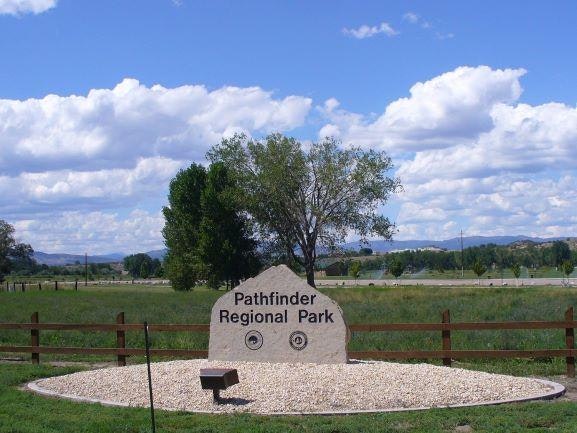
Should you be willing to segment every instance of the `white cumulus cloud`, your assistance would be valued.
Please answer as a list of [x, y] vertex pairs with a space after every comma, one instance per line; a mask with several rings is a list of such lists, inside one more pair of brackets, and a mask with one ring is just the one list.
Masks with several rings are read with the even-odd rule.
[[[120, 242], [127, 237], [133, 241], [137, 238], [131, 225], [134, 217], [142, 221], [142, 212], [148, 213], [144, 221], [151, 227], [149, 231], [135, 230], [144, 237], [135, 245], [161, 247], [160, 223], [155, 215], [153, 225], [148, 214], [165, 203], [169, 183], [179, 169], [187, 166], [192, 162], [203, 162], [207, 150], [226, 136], [240, 131], [250, 136], [276, 131], [286, 132], [304, 124], [312, 103], [309, 98], [298, 96], [275, 97], [272, 93], [257, 87], [242, 88], [229, 86], [211, 90], [199, 84], [168, 88], [158, 85], [146, 86], [134, 79], [126, 79], [111, 89], [93, 89], [85, 95], [48, 95], [40, 99], [14, 100], [0, 99], [0, 215], [22, 228], [23, 221], [28, 221], [25, 236], [37, 250], [56, 251], [59, 247], [48, 227], [58, 227], [62, 249], [78, 240], [94, 246], [96, 252], [125, 251]], [[100, 228], [91, 234], [75, 225], [85, 217], [95, 224], [101, 222]], [[117, 217], [122, 209], [135, 209], [131, 216]], [[134, 232], [127, 236], [126, 229]]]
[[290, 96], [276, 100], [271, 93], [257, 87], [225, 87], [211, 91], [200, 85], [190, 85], [167, 89], [159, 85], [148, 87], [133, 79], [125, 79], [112, 89], [93, 89], [85, 96], [65, 96], [49, 95], [41, 99], [15, 100], [0, 100], [0, 172], [16, 175], [26, 171], [41, 171], [71, 168], [84, 171], [133, 166], [138, 159], [160, 156], [173, 159], [202, 160], [207, 149], [225, 136], [235, 132], [258, 133], [289, 130], [302, 125], [310, 109], [311, 100], [300, 96]]
[[396, 174], [401, 178], [405, 191], [396, 198], [399, 208], [396, 220], [399, 231], [397, 239], [426, 238], [440, 239], [456, 236], [461, 228], [469, 234], [500, 235], [520, 234], [546, 236], [573, 236], [577, 228], [572, 204], [577, 198], [577, 160], [574, 156], [577, 148], [577, 108], [564, 104], [552, 102], [540, 105], [531, 105], [519, 102], [522, 95], [521, 79], [527, 71], [523, 69], [495, 69], [485, 66], [461, 67], [412, 86], [408, 96], [392, 102], [378, 116], [347, 112], [334, 97], [317, 109], [329, 120], [319, 131], [319, 136], [336, 135], [347, 145], [352, 144], [385, 150], [392, 154], [397, 166]]
[[91, 171], [58, 170], [42, 172], [22, 173], [16, 177], [0, 176], [0, 190], [5, 191], [0, 197], [0, 209], [9, 214], [23, 214], [74, 209], [94, 209], [119, 207], [133, 205], [150, 197], [165, 194], [169, 181], [184, 164], [182, 162], [160, 157], [140, 159], [133, 168], [104, 169]]
[[19, 15], [28, 13], [39, 14], [44, 12], [56, 6], [58, 0], [0, 0], [0, 14], [15, 15]]
[[[161, 248], [162, 206], [165, 202], [169, 182], [179, 168], [202, 161], [207, 148], [236, 131], [251, 135], [277, 131], [287, 132], [306, 123], [312, 103], [311, 99], [296, 95], [279, 98], [258, 87], [243, 88], [231, 87], [209, 90], [202, 86], [183, 86], [170, 89], [158, 85], [149, 87], [129, 78], [110, 89], [94, 89], [84, 96], [50, 96], [26, 101], [0, 99], [0, 214], [16, 226], [19, 235], [39, 250], [81, 252], [85, 244], [93, 245], [93, 252], [128, 251], [123, 245], [139, 245], [134, 251]], [[524, 69], [498, 69], [464, 66], [413, 85], [406, 96], [386, 105], [378, 115], [349, 112], [333, 97], [316, 108], [326, 121], [317, 134], [340, 137], [345, 145], [355, 144], [391, 153], [405, 190], [395, 198], [397, 239], [418, 238], [440, 239], [454, 237], [462, 228], [466, 234], [497, 235], [574, 236], [577, 228], [574, 205], [577, 201], [577, 107], [554, 102], [534, 106], [521, 101]]]
[[567, 175], [559, 179], [537, 179], [526, 176], [511, 174], [488, 177], [482, 180], [474, 179], [465, 179], [443, 182], [439, 185], [435, 185], [436, 180], [430, 180], [424, 184], [409, 184], [405, 185], [407, 195], [402, 198], [402, 204], [398, 219], [399, 239], [416, 238], [443, 239], [455, 237], [460, 229], [464, 229], [468, 235], [522, 235], [549, 237], [558, 236], [574, 236], [577, 229], [577, 220], [573, 208], [572, 201], [577, 200], [577, 176]]
[[428, 149], [417, 153], [414, 158], [401, 164], [399, 173], [403, 178], [417, 180], [429, 177], [454, 179], [467, 178], [482, 178], [492, 175], [511, 173], [538, 173], [548, 170], [577, 170], [577, 159], [574, 154], [577, 143], [577, 109], [558, 103], [550, 103], [537, 106], [519, 104], [515, 106], [496, 104], [491, 111], [493, 129], [480, 135], [474, 142], [467, 144], [459, 144], [442, 149]]
[[70, 211], [54, 214], [50, 218], [38, 217], [33, 217], [15, 222], [14, 225], [20, 241], [31, 243], [35, 250], [44, 252], [82, 254], [86, 252], [90, 254], [98, 254], [114, 252], [134, 253], [148, 251], [161, 248], [163, 244], [161, 232], [164, 225], [164, 218], [160, 212], [149, 212], [137, 209], [124, 216], [115, 212], [92, 211], [88, 212]]
[[391, 151], [419, 150], [429, 148], [447, 147], [455, 143], [477, 139], [480, 133], [490, 131], [494, 120], [490, 113], [497, 103], [513, 103], [520, 97], [522, 90], [519, 79], [526, 71], [521, 69], [494, 70], [486, 66], [477, 67], [461, 67], [426, 81], [417, 83], [411, 87], [409, 97], [401, 98], [388, 105], [383, 113], [375, 120], [360, 114], [347, 112], [341, 109], [334, 103], [321, 109], [330, 122], [321, 129], [321, 136], [327, 131], [338, 131], [343, 141], [369, 147], [379, 147]]

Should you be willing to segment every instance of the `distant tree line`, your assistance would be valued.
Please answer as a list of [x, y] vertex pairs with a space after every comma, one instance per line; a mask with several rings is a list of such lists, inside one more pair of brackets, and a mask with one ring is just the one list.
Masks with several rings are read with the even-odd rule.
[[[83, 280], [86, 276], [86, 270], [84, 265], [77, 264], [73, 265], [56, 265], [38, 264], [34, 259], [25, 266], [17, 266], [10, 272], [9, 276], [18, 278], [29, 277], [40, 277], [49, 279], [63, 277], [69, 277], [74, 279]], [[109, 263], [90, 263], [88, 266], [88, 279], [91, 280], [102, 278], [114, 279], [122, 274]]]
[[[493, 244], [464, 248], [462, 256], [460, 251], [407, 250], [378, 255], [356, 260], [360, 256], [367, 256], [370, 249], [363, 249], [359, 251], [349, 250], [339, 256], [343, 266], [343, 274], [347, 273], [357, 279], [362, 272], [383, 270], [398, 278], [404, 272], [418, 272], [425, 269], [440, 272], [461, 270], [461, 256], [463, 258], [463, 269], [471, 270], [479, 277], [486, 273], [488, 269], [510, 269], [515, 277], [519, 278], [522, 266], [531, 269], [546, 267], [551, 267], [567, 276], [571, 274], [577, 261], [577, 251], [571, 250], [567, 242], [563, 241], [555, 241], [551, 245], [545, 246], [533, 243], [526, 243], [519, 245], [500, 246]], [[330, 256], [324, 254], [318, 257], [326, 258]], [[322, 268], [317, 266], [317, 271]]]
[[[8, 275], [15, 277], [43, 277], [47, 278], [60, 277], [75, 277], [80, 280], [86, 277], [92, 279], [105, 277], [113, 279], [122, 273], [109, 263], [90, 263], [87, 268], [79, 262], [73, 265], [52, 266], [38, 263], [33, 258], [34, 251], [30, 245], [17, 242], [14, 236], [14, 227], [5, 221], [0, 219], [0, 283]], [[153, 259], [146, 254], [134, 254], [126, 257], [123, 262], [125, 268], [133, 278], [140, 278], [161, 277], [163, 273], [162, 262], [158, 259]]]
[[572, 251], [566, 241], [555, 241], [549, 246], [541, 246], [529, 242], [518, 246], [502, 246], [491, 244], [465, 248], [461, 257], [461, 251], [445, 251], [411, 250], [396, 252], [378, 256], [370, 260], [362, 260], [360, 269], [365, 270], [391, 269], [395, 263], [397, 269], [400, 265], [404, 270], [416, 271], [427, 269], [441, 272], [463, 268], [468, 269], [486, 269], [494, 266], [500, 269], [512, 269], [516, 266], [523, 266], [527, 268], [538, 268], [546, 266], [559, 268], [563, 267], [565, 262], [577, 264], [577, 251]]

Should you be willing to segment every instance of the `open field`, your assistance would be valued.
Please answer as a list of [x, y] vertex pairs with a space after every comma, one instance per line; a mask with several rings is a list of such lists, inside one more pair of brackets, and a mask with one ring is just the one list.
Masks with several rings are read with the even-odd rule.
[[[476, 432], [573, 432], [577, 423], [577, 405], [569, 400], [459, 409], [442, 409], [419, 412], [327, 417], [263, 417], [247, 415], [218, 416], [157, 412], [157, 432], [286, 432], [299, 431], [322, 432], [454, 432], [456, 427], [468, 425]], [[568, 306], [577, 304], [577, 289], [561, 287], [494, 287], [472, 288], [448, 287], [386, 287], [325, 288], [321, 290], [341, 304], [349, 323], [408, 322], [440, 322], [441, 310], [450, 309], [453, 321], [543, 320], [560, 320]], [[39, 311], [41, 322], [75, 322], [80, 323], [113, 322], [118, 311], [125, 311], [127, 322], [184, 323], [208, 323], [212, 304], [223, 293], [201, 289], [186, 293], [175, 292], [166, 287], [117, 285], [109, 287], [99, 286], [62, 291], [0, 293], [0, 322], [27, 322], [32, 311]], [[0, 363], [0, 432], [149, 432], [149, 412], [145, 409], [112, 408], [44, 398], [17, 390], [20, 384], [36, 378], [67, 373], [80, 367], [67, 368], [31, 365], [26, 362]], [[564, 332], [560, 331], [503, 331], [453, 332], [453, 346], [457, 349], [482, 348], [563, 348]], [[441, 337], [434, 332], [396, 332], [392, 333], [361, 333], [354, 335], [350, 345], [351, 350], [430, 348], [439, 348]], [[564, 359], [535, 359], [531, 360], [482, 360], [457, 362], [455, 366], [493, 372], [554, 378], [565, 373]], [[42, 344], [101, 347], [115, 345], [115, 336], [110, 333], [87, 333], [42, 331]], [[205, 348], [209, 340], [207, 334], [159, 333], [152, 336], [153, 347]], [[28, 344], [30, 333], [19, 331], [0, 331], [2, 343]], [[127, 332], [127, 347], [143, 347], [142, 337], [139, 333]], [[112, 357], [102, 358], [66, 357], [67, 360], [113, 361]], [[41, 363], [56, 358], [42, 355]], [[141, 362], [142, 359], [129, 358], [129, 362]]]
[[[569, 287], [488, 287], [478, 288], [410, 286], [323, 288], [323, 292], [335, 299], [341, 306], [349, 323], [440, 322], [442, 310], [450, 309], [452, 322], [489, 321], [562, 320], [567, 306], [577, 306], [577, 289]], [[212, 305], [223, 292], [200, 289], [185, 293], [174, 292], [166, 286], [110, 286], [80, 287], [78, 293], [70, 290], [15, 293], [0, 293], [0, 322], [28, 322], [33, 311], [39, 311], [40, 322], [89, 323], [114, 323], [117, 312], [124, 311], [127, 323], [208, 323]], [[452, 333], [453, 349], [560, 349], [565, 347], [564, 330], [508, 330], [504, 331], [456, 331]], [[354, 333], [349, 346], [350, 350], [440, 350], [440, 336], [438, 332], [403, 332]], [[498, 360], [486, 361], [479, 360], [464, 363], [473, 368], [516, 374], [563, 374], [565, 367], [563, 358], [533, 361]], [[114, 332], [41, 331], [41, 344], [53, 346], [114, 347], [116, 343]], [[208, 337], [206, 333], [174, 332], [152, 334], [154, 348], [207, 349]], [[26, 331], [0, 331], [0, 343], [7, 345], [28, 345], [30, 336]], [[127, 347], [143, 347], [143, 338], [140, 332], [127, 332]], [[72, 358], [61, 355], [42, 355], [42, 360]], [[72, 359], [95, 360], [85, 356], [75, 355]], [[140, 361], [128, 358], [129, 363]], [[110, 356], [100, 360], [114, 360]]]

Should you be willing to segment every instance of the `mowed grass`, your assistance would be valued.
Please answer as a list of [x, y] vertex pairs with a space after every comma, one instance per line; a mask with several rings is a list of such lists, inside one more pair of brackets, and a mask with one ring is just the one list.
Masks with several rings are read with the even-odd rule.
[[[452, 322], [492, 321], [563, 320], [565, 310], [571, 305], [577, 306], [577, 289], [561, 287], [493, 287], [471, 288], [447, 287], [385, 287], [326, 288], [321, 290], [338, 302], [344, 312], [346, 320], [352, 323], [440, 322], [442, 310], [450, 309]], [[39, 311], [40, 322], [85, 323], [114, 323], [118, 312], [123, 311], [128, 323], [209, 323], [212, 304], [225, 292], [199, 289], [188, 292], [175, 292], [166, 287], [158, 286], [117, 285], [82, 288], [77, 292], [71, 290], [0, 293], [0, 322], [28, 322], [33, 311]], [[453, 331], [452, 336], [453, 349], [556, 349], [565, 347], [564, 330], [497, 331]], [[349, 344], [349, 350], [436, 350], [441, 348], [441, 332], [392, 332], [354, 333]], [[516, 374], [562, 374], [564, 370], [564, 358], [538, 360], [476, 360], [464, 364], [471, 367]], [[116, 345], [115, 332], [41, 331], [41, 346], [112, 347]], [[175, 333], [152, 333], [152, 345], [156, 348], [206, 349], [208, 345], [208, 333], [179, 332]], [[29, 332], [0, 330], [0, 345], [29, 345]], [[144, 347], [142, 332], [127, 332], [127, 347]], [[95, 359], [94, 357], [78, 356], [42, 355], [42, 359]], [[140, 362], [141, 358], [128, 361]]]
[[[572, 402], [531, 402], [522, 404], [455, 409], [440, 409], [400, 413], [341, 416], [269, 417], [247, 415], [206, 415], [157, 411], [157, 432], [350, 432], [454, 432], [458, 426], [468, 426], [475, 432], [577, 432], [577, 405]], [[485, 287], [481, 288], [427, 287], [354, 287], [322, 290], [340, 304], [349, 323], [414, 322], [439, 322], [443, 309], [451, 309], [452, 321], [543, 320], [562, 320], [566, 307], [577, 304], [576, 289], [556, 287]], [[177, 293], [164, 288], [140, 286], [82, 288], [78, 291], [0, 293], [0, 322], [28, 322], [32, 312], [39, 311], [41, 322], [92, 323], [112, 323], [120, 310], [125, 312], [127, 322], [176, 323], [208, 323], [213, 302], [224, 293], [201, 289], [186, 293]], [[19, 390], [20, 384], [42, 377], [65, 374], [79, 369], [17, 363], [0, 363], [0, 433], [150, 432], [149, 409], [116, 408], [41, 397]], [[453, 332], [453, 348], [507, 348], [564, 347], [564, 330], [557, 331]], [[440, 349], [440, 332], [394, 333], [356, 333], [350, 343], [350, 350], [422, 348]], [[564, 359], [549, 360], [507, 360], [463, 362], [456, 365], [480, 370], [525, 375], [549, 376], [564, 373]], [[41, 345], [113, 347], [116, 341], [113, 333], [41, 332]], [[181, 333], [157, 333], [152, 336], [154, 347], [207, 348], [207, 334]], [[0, 344], [29, 344], [29, 333], [25, 331], [0, 331]], [[127, 333], [129, 347], [143, 347], [141, 332]]]
[[[183, 433], [187, 432], [218, 433], [240, 432], [271, 433], [297, 432], [332, 433], [382, 432], [453, 433], [458, 426], [470, 426], [471, 431], [481, 433], [550, 432], [574, 432], [577, 424], [577, 405], [571, 402], [532, 402], [520, 404], [452, 409], [437, 409], [398, 413], [366, 414], [343, 416], [262, 416], [244, 414], [236, 415], [208, 415], [162, 411], [156, 411], [156, 432], [161, 433]], [[0, 364], [0, 433], [104, 433], [113, 432], [136, 433], [150, 432], [150, 410], [143, 408], [119, 408], [80, 403], [38, 396], [19, 389], [22, 384], [38, 378], [69, 373], [76, 369], [60, 367]]]
[[[384, 287], [339, 288], [322, 290], [341, 305], [349, 323], [440, 322], [442, 311], [449, 308], [452, 322], [483, 322], [504, 321], [563, 320], [566, 309], [571, 306], [577, 306], [577, 292], [576, 288], [552, 287], [486, 287], [476, 288], [407, 286], [403, 287], [388, 286]], [[565, 331], [561, 329], [552, 330], [452, 331], [452, 349], [472, 350], [495, 349], [556, 349], [565, 348]], [[423, 332], [406, 332], [355, 333], [349, 345], [349, 350], [441, 350], [441, 331]], [[530, 360], [472, 360], [462, 361], [457, 365], [488, 371], [519, 375], [542, 375], [563, 374], [565, 367], [564, 358]]]
[[[94, 286], [82, 287], [78, 290], [36, 291], [0, 293], [0, 322], [28, 322], [32, 313], [38, 311], [40, 322], [61, 323], [116, 323], [116, 317], [119, 312], [125, 312], [125, 323], [209, 323], [212, 304], [225, 292], [219, 292], [200, 289], [190, 292], [176, 292], [166, 286], [124, 285]], [[92, 347], [116, 347], [115, 332], [45, 331], [41, 331], [40, 336], [41, 345], [49, 346]], [[157, 348], [194, 349], [206, 349], [208, 345], [208, 333], [155, 333], [151, 335], [153, 346]], [[28, 345], [30, 337], [26, 331], [0, 330], [0, 345]], [[126, 332], [126, 347], [144, 347], [143, 332]], [[107, 359], [82, 356], [43, 355], [43, 359]]]

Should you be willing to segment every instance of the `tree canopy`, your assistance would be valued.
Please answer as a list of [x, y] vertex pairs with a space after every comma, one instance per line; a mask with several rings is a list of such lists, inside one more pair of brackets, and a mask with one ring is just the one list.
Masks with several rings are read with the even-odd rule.
[[562, 270], [566, 277], [568, 277], [572, 274], [574, 270], [574, 266], [572, 262], [569, 260], [565, 260], [562, 264]]
[[394, 277], [398, 279], [403, 273], [405, 268], [405, 266], [402, 261], [398, 260], [394, 260], [391, 264], [389, 269], [391, 273]]
[[358, 261], [353, 261], [349, 266], [348, 271], [349, 275], [356, 279], [358, 279], [360, 275], [361, 267], [361, 263]]
[[168, 250], [165, 260], [165, 268], [167, 277], [171, 280], [172, 285], [175, 290], [189, 290], [196, 285], [202, 274], [202, 269], [197, 257], [198, 229], [202, 216], [200, 198], [206, 182], [206, 172], [203, 166], [197, 164], [193, 164], [185, 170], [180, 170], [170, 183], [168, 197], [169, 205], [162, 208], [165, 219], [165, 225], [162, 232]]
[[234, 196], [236, 192], [235, 186], [224, 165], [216, 163], [211, 165], [207, 174], [205, 187], [201, 195], [201, 201], [202, 217], [199, 228], [199, 242], [198, 246], [199, 258], [206, 267], [207, 281], [209, 287], [218, 288], [222, 281], [228, 286], [232, 287], [238, 284], [240, 279], [255, 275], [259, 269], [259, 261], [256, 251], [257, 243], [251, 236], [249, 225], [246, 217], [239, 210]]
[[328, 138], [305, 147], [295, 139], [278, 134], [271, 134], [263, 140], [249, 140], [241, 134], [223, 140], [207, 154], [212, 163], [221, 162], [228, 169], [236, 182], [238, 189], [237, 199], [258, 227], [261, 240], [273, 241], [282, 245], [288, 257], [305, 268], [308, 283], [314, 287], [314, 267], [318, 245], [332, 250], [345, 241], [346, 236], [353, 230], [364, 241], [374, 234], [388, 240], [392, 236], [395, 225], [377, 211], [391, 195], [400, 189], [400, 179], [387, 177], [386, 173], [392, 168], [392, 160], [383, 152], [354, 148], [343, 149], [335, 139]]
[[123, 261], [124, 269], [134, 278], [139, 278], [160, 277], [162, 274], [162, 265], [159, 259], [152, 259], [148, 254], [142, 253], [137, 253], [139, 254], [130, 255], [124, 258]]
[[237, 194], [234, 183], [223, 164], [211, 164], [208, 171], [202, 166], [193, 163], [188, 169], [180, 171], [171, 182], [168, 196], [169, 206], [162, 208], [166, 220], [163, 234], [168, 251], [165, 261], [165, 271], [175, 290], [189, 290], [200, 281], [206, 281], [210, 287], [218, 288], [223, 281], [232, 286], [241, 279], [252, 276], [258, 272], [259, 265], [256, 252], [256, 243], [251, 237], [251, 231], [247, 219], [238, 208]]
[[32, 256], [34, 251], [29, 244], [21, 243], [17, 243], [14, 237], [15, 230], [14, 227], [5, 221], [0, 219], [0, 282], [4, 281], [4, 276], [9, 273], [20, 264], [30, 264], [34, 263]]
[[[513, 269], [516, 263], [519, 267], [519, 273], [522, 266], [526, 268], [553, 267], [558, 266], [559, 259], [563, 257], [573, 263], [577, 262], [577, 251], [569, 249], [569, 243], [562, 241], [558, 241], [554, 243], [545, 243], [541, 245], [528, 242], [521, 245], [516, 244], [506, 245], [487, 244], [479, 246], [466, 247], [463, 252], [463, 265], [465, 269], [472, 269], [477, 260], [487, 267], [497, 267], [501, 269], [509, 268]], [[389, 253], [390, 260], [397, 259], [402, 261], [408, 269], [415, 271], [427, 268], [437, 270], [453, 270], [461, 267], [460, 251], [430, 251], [417, 249], [399, 252]]]

